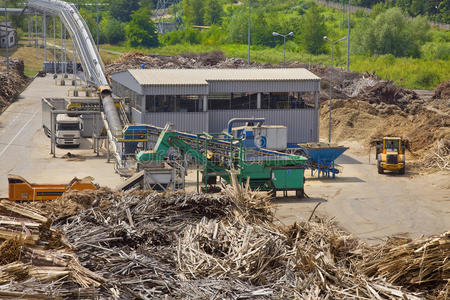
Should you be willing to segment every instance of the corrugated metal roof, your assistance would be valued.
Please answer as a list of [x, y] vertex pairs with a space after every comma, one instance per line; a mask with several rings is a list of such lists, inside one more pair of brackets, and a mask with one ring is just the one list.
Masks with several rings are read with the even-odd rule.
[[208, 82], [205, 80], [204, 76], [198, 76], [202, 74], [193, 71], [191, 75], [187, 73], [188, 70], [162, 69], [133, 69], [128, 71], [140, 85], [148, 86], [151, 85], [203, 85], [207, 86]]
[[276, 68], [272, 69], [140, 69], [128, 70], [140, 85], [207, 85], [209, 81], [306, 81], [320, 81], [320, 78], [304, 68]]

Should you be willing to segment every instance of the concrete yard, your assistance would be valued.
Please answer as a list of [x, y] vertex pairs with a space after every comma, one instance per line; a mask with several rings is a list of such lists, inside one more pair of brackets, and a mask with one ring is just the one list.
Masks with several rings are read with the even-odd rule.
[[[21, 95], [17, 101], [11, 105], [0, 116], [0, 197], [7, 197], [8, 191], [7, 174], [14, 174], [19, 175], [31, 182], [44, 183], [67, 183], [75, 176], [79, 178], [90, 176], [94, 177], [97, 184], [114, 187], [123, 180], [114, 171], [114, 166], [112, 162], [108, 164], [105, 157], [97, 157], [91, 148], [90, 140], [84, 140], [80, 148], [56, 148], [56, 159], [50, 155], [50, 140], [44, 133], [42, 128], [41, 103], [41, 97], [65, 97], [70, 86], [56, 86], [51, 75], [44, 78], [36, 78]], [[86, 159], [77, 161], [70, 161], [60, 158], [68, 152], [79, 155], [83, 155]]]
[[[317, 203], [322, 202], [315, 214], [332, 218], [343, 228], [354, 235], [373, 242], [392, 234], [405, 234], [412, 236], [438, 234], [450, 228], [450, 186], [448, 173], [419, 174], [408, 172], [403, 176], [389, 174], [379, 175], [373, 162], [369, 164], [367, 155], [362, 155], [358, 145], [349, 145], [352, 147], [336, 162], [343, 167], [343, 173], [338, 175], [336, 179], [319, 179], [308, 176], [305, 190], [310, 199], [299, 199], [293, 196], [282, 198], [280, 192], [278, 198], [273, 201], [276, 206], [276, 216], [284, 225], [307, 219]], [[57, 148], [56, 159], [50, 155], [50, 139], [43, 134], [41, 116], [41, 98], [46, 96], [51, 97], [64, 97], [70, 87], [55, 86], [54, 80], [50, 76], [43, 78], [36, 78], [22, 94], [18, 101], [12, 104], [0, 117], [0, 197], [8, 197], [7, 175], [11, 173], [22, 176], [31, 182], [48, 183], [67, 183], [74, 177], [93, 176], [97, 184], [114, 188], [124, 180], [114, 171], [114, 162], [107, 163], [104, 155], [97, 157], [91, 148], [91, 140], [83, 140], [80, 149]], [[195, 170], [189, 174], [186, 185], [188, 191], [195, 191]], [[68, 152], [81, 156], [81, 159], [69, 160], [60, 158]]]
[[309, 218], [313, 209], [317, 203], [322, 202], [316, 210], [316, 214], [334, 219], [342, 228], [356, 236], [373, 242], [390, 235], [405, 235], [410, 237], [425, 236], [442, 233], [450, 228], [450, 177], [448, 173], [442, 172], [422, 175], [407, 171], [405, 175], [391, 174], [378, 174], [373, 156], [370, 165], [368, 157], [349, 150], [339, 158], [336, 163], [343, 167], [343, 173], [332, 179], [307, 178], [305, 192], [311, 198], [303, 200], [299, 200], [294, 197], [279, 198], [273, 202], [277, 205], [276, 216], [281, 222], [288, 224]]

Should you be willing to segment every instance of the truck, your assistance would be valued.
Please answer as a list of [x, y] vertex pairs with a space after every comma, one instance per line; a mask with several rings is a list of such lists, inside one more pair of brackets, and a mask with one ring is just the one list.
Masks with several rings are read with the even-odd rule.
[[376, 141], [376, 145], [377, 167], [379, 174], [383, 174], [385, 170], [394, 171], [400, 174], [405, 174], [405, 169], [406, 165], [405, 160], [405, 153], [408, 143], [399, 137], [384, 137], [382, 140]]
[[[55, 134], [56, 138], [56, 143], [57, 147], [66, 146], [80, 147], [81, 132], [83, 128], [83, 122], [79, 116], [69, 116], [66, 114], [58, 114], [56, 117], [56, 130]], [[61, 98], [42, 98], [42, 122], [44, 131], [47, 136], [51, 137], [52, 132], [52, 110], [66, 110], [67, 105], [65, 99]]]

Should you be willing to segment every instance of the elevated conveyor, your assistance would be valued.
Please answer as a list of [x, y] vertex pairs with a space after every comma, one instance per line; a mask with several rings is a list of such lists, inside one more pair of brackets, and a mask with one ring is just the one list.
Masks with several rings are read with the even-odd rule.
[[98, 88], [104, 109], [103, 121], [109, 138], [112, 142], [112, 146], [115, 158], [120, 166], [122, 162], [121, 152], [121, 145], [117, 141], [115, 134], [121, 132], [123, 128], [111, 94], [111, 90], [105, 74], [104, 67], [100, 56], [88, 27], [76, 8], [74, 4], [58, 0], [27, 0], [27, 8], [40, 12], [44, 14], [59, 17], [71, 36], [85, 74], [85, 78], [88, 83]]

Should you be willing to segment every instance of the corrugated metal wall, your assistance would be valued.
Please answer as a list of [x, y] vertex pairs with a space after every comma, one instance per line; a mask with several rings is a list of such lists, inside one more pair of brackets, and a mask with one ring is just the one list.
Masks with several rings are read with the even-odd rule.
[[168, 121], [174, 124], [174, 128], [181, 131], [185, 131], [193, 133], [209, 132], [208, 125], [208, 112], [158, 112], [154, 113], [148, 113], [142, 114], [142, 123], [146, 124], [150, 124], [161, 127], [165, 126]]
[[294, 81], [296, 80], [256, 81], [240, 81], [224, 80], [222, 81], [209, 81], [209, 93], [232, 93], [245, 92], [243, 93], [252, 92], [304, 92], [319, 91], [320, 80], [302, 80]]
[[131, 122], [135, 124], [141, 124], [143, 123], [142, 118], [142, 113], [138, 110], [135, 108], [131, 108]]
[[150, 124], [161, 127], [165, 126], [168, 121], [175, 125], [175, 129], [193, 133], [210, 132], [214, 133], [223, 131], [227, 126], [228, 121], [233, 118], [258, 117], [266, 118], [265, 124], [272, 125], [285, 125], [288, 130], [288, 143], [295, 143], [318, 142], [318, 131], [316, 113], [314, 109], [275, 109], [269, 110], [263, 109], [259, 110], [255, 109], [247, 110], [213, 110], [206, 112], [165, 112], [147, 113], [141, 114], [138, 110], [132, 109], [133, 122], [136, 123]]
[[316, 114], [314, 109], [273, 109], [269, 110], [263, 109], [260, 110], [255, 109], [251, 110], [213, 110], [209, 111], [209, 128], [210, 132], [222, 132], [227, 126], [227, 122], [232, 118], [259, 117], [265, 118], [265, 124], [276, 125], [283, 125], [287, 126], [288, 132], [288, 143], [318, 142], [318, 129], [316, 125]]

